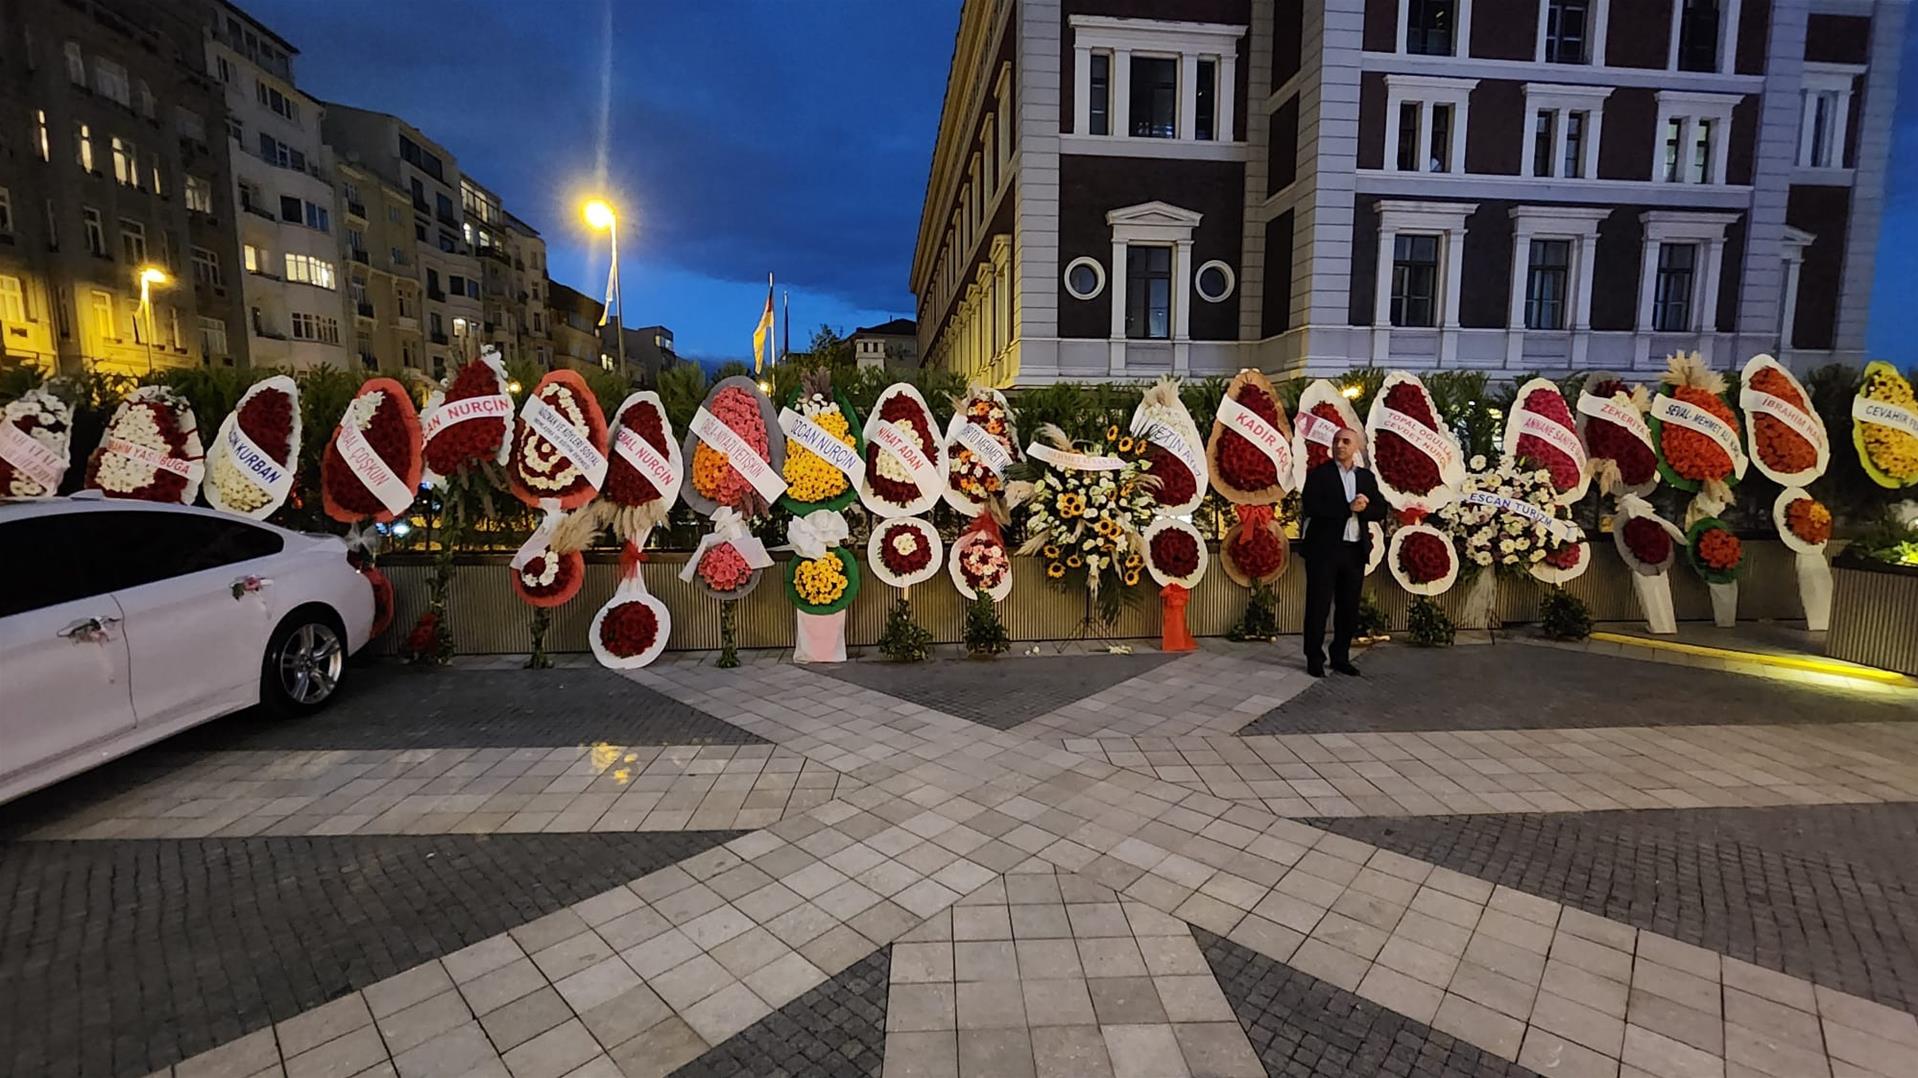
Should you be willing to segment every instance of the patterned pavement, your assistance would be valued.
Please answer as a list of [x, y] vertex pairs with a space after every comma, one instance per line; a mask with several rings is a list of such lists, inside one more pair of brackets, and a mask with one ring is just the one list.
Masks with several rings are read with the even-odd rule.
[[[1388, 708], [1320, 720], [1287, 649], [1210, 642], [1195, 655], [1092, 655], [803, 670], [764, 655], [731, 672], [689, 655], [638, 672], [372, 669], [358, 692], [311, 729], [224, 723], [14, 805], [0, 855], [0, 983], [31, 985], [0, 1032], [0, 1075], [506, 1075], [517, 1078], [707, 1075], [1550, 1075], [1907, 1078], [1918, 1044], [1909, 972], [1918, 966], [1905, 863], [1918, 784], [1918, 691], [1849, 689], [1515, 643], [1454, 650], [1474, 679], [1404, 675], [1447, 725], [1408, 727]], [[1654, 730], [1596, 708], [1589, 686], [1681, 683], [1706, 673], [1739, 715], [1691, 705]], [[1551, 725], [1437, 705], [1464, 693], [1540, 701]], [[1320, 732], [1238, 734], [1285, 714]], [[1405, 653], [1385, 649], [1364, 658], [1383, 682]], [[1540, 671], [1567, 667], [1564, 694]], [[470, 675], [482, 700], [458, 704]]]

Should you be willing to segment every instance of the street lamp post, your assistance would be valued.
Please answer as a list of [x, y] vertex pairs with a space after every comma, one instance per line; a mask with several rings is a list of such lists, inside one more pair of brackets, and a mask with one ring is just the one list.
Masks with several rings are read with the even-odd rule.
[[154, 335], [154, 321], [150, 290], [154, 285], [165, 286], [170, 283], [170, 279], [166, 273], [158, 267], [150, 265], [142, 268], [138, 271], [137, 278], [140, 288], [140, 304], [146, 320], [145, 346], [148, 376], [152, 375], [154, 371], [152, 344]]
[[610, 244], [610, 261], [609, 274], [612, 285], [613, 303], [619, 314], [613, 321], [615, 329], [616, 355], [621, 377], [626, 377], [624, 342], [624, 313], [622, 289], [618, 266], [618, 248], [617, 244], [618, 220], [613, 207], [605, 199], [595, 198], [584, 203], [582, 211], [588, 225], [597, 230], [608, 232]]

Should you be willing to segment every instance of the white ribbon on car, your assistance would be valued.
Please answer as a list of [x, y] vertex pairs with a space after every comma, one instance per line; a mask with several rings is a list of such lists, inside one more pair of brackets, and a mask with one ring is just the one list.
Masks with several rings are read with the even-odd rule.
[[701, 537], [698, 545], [688, 558], [678, 577], [683, 581], [690, 582], [695, 578], [699, 564], [709, 549], [721, 545], [731, 545], [750, 569], [760, 570], [774, 564], [762, 541], [752, 535], [747, 520], [731, 507], [721, 506], [711, 517], [714, 530]]
[[1216, 414], [1217, 420], [1229, 429], [1247, 439], [1274, 464], [1277, 475], [1283, 479], [1291, 475], [1292, 459], [1289, 440], [1259, 415], [1228, 395], [1222, 398]]
[[349, 419], [340, 425], [336, 446], [344, 462], [370, 493], [374, 495], [391, 515], [397, 516], [405, 511], [414, 500], [414, 491], [386, 463], [366, 438], [364, 431]]
[[592, 443], [589, 437], [578, 429], [561, 413], [549, 405], [536, 393], [528, 399], [521, 412], [520, 419], [532, 432], [552, 445], [585, 477], [590, 487], [596, 492], [603, 484], [607, 465], [607, 459]]
[[270, 502], [281, 502], [290, 492], [295, 476], [292, 467], [280, 464], [254, 442], [241, 428], [236, 416], [227, 428], [226, 447], [235, 465], [267, 493]]
[[794, 518], [789, 525], [787, 535], [789, 548], [808, 561], [825, 557], [831, 548], [845, 541], [850, 533], [843, 515], [829, 510], [818, 510], [804, 516]]
[[1918, 437], [1918, 411], [1892, 402], [1872, 399], [1860, 396], [1854, 398], [1851, 410], [1852, 417], [1859, 421], [1891, 427]]
[[1715, 441], [1732, 461], [1735, 477], [1742, 479], [1748, 466], [1748, 461], [1735, 428], [1703, 409], [1661, 393], [1654, 400], [1650, 413], [1664, 423], [1673, 423], [1703, 435]]
[[749, 482], [763, 499], [770, 503], [786, 491], [787, 484], [766, 459], [742, 437], [702, 405], [689, 426], [693, 434], [715, 451], [725, 455], [730, 466]]
[[1485, 491], [1473, 491], [1463, 495], [1460, 500], [1466, 504], [1486, 505], [1498, 511], [1516, 515], [1543, 526], [1552, 537], [1562, 543], [1574, 541], [1582, 537], [1582, 530], [1569, 521], [1558, 518], [1549, 511], [1524, 500], [1507, 497]]
[[865, 470], [863, 457], [854, 446], [846, 444], [813, 419], [788, 407], [783, 409], [779, 416], [779, 426], [788, 437], [846, 476], [855, 486], [864, 480]]
[[66, 455], [47, 446], [10, 422], [0, 422], [0, 457], [17, 471], [50, 493], [57, 489], [68, 465]]

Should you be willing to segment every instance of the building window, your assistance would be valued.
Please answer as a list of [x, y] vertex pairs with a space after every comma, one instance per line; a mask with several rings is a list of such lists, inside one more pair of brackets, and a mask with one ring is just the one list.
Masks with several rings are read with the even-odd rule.
[[200, 316], [198, 320], [202, 352], [206, 358], [225, 357], [229, 351], [226, 325], [222, 319]]
[[1737, 95], [1670, 91], [1659, 91], [1658, 127], [1660, 156], [1654, 179], [1669, 183], [1721, 184], [1726, 182], [1727, 146], [1733, 108], [1740, 99]]
[[1110, 82], [1111, 54], [1100, 51], [1091, 53], [1089, 60], [1089, 133], [1096, 135], [1110, 135]]
[[122, 255], [127, 264], [137, 267], [143, 265], [147, 260], [146, 240], [143, 225], [138, 222], [122, 218], [119, 223], [122, 242]]
[[268, 264], [269, 259], [266, 251], [252, 244], [244, 244], [243, 249], [243, 264], [246, 271], [250, 273], [261, 273], [266, 271], [262, 268]]
[[1392, 148], [1386, 163], [1388, 170], [1407, 172], [1461, 173], [1464, 169], [1464, 141], [1462, 137], [1470, 93], [1478, 80], [1387, 74], [1387, 116], [1386, 144]]
[[135, 100], [142, 115], [149, 120], [155, 118], [156, 110], [156, 101], [147, 82], [143, 80], [138, 80], [135, 85]]
[[1532, 330], [1560, 330], [1565, 328], [1570, 271], [1571, 241], [1562, 239], [1535, 239], [1530, 241], [1528, 269], [1526, 284], [1525, 328]]
[[[1195, 90], [1195, 137], [1200, 140], [1231, 139], [1231, 132], [1221, 133], [1217, 131], [1217, 95], [1221, 89], [1217, 84], [1217, 63], [1208, 57], [1197, 61], [1197, 84]], [[1225, 92], [1231, 92], [1231, 88], [1223, 88]]]
[[1846, 132], [1849, 127], [1853, 79], [1864, 74], [1864, 68], [1850, 65], [1806, 63], [1801, 84], [1801, 124], [1797, 163], [1802, 168], [1846, 168], [1845, 153]]
[[271, 111], [294, 123], [298, 122], [298, 109], [294, 101], [276, 88], [271, 87], [263, 81], [256, 81], [256, 95], [260, 104], [265, 106]]
[[1236, 285], [1235, 273], [1224, 261], [1213, 260], [1201, 265], [1194, 275], [1193, 286], [1199, 297], [1208, 302], [1217, 303], [1229, 298]]
[[[1397, 154], [1397, 170], [1408, 172], [1420, 171], [1449, 172], [1453, 107], [1449, 104], [1432, 104], [1416, 101], [1400, 102]], [[1420, 146], [1422, 142], [1428, 144], [1422, 168]]]
[[1653, 329], [1659, 332], [1689, 332], [1692, 327], [1692, 296], [1697, 254], [1696, 243], [1660, 243], [1656, 270], [1653, 311]]
[[286, 280], [327, 289], [336, 289], [336, 270], [334, 264], [308, 255], [287, 253], [284, 258]]
[[1079, 257], [1069, 263], [1064, 274], [1064, 285], [1069, 295], [1078, 300], [1090, 300], [1102, 293], [1105, 285], [1105, 269], [1099, 262], [1089, 257]]
[[107, 249], [104, 234], [103, 220], [99, 210], [91, 207], [83, 207], [83, 222], [86, 246], [91, 254], [101, 257], [107, 257]]
[[1406, 15], [1405, 35], [1406, 51], [1411, 54], [1451, 56], [1454, 51], [1455, 24], [1457, 16], [1457, 0], [1404, 0]]
[[96, 57], [94, 67], [94, 81], [95, 89], [100, 95], [116, 102], [124, 107], [131, 107], [131, 92], [126, 69], [121, 65]]
[[116, 340], [117, 326], [115, 320], [112, 294], [98, 289], [90, 291], [89, 302], [92, 327], [97, 338], [104, 341]]
[[292, 338], [296, 340], [316, 341], [322, 343], [336, 345], [340, 343], [339, 324], [337, 318], [318, 316], [294, 311], [291, 315]]
[[23, 282], [18, 276], [0, 275], [0, 322], [19, 323], [28, 321]]
[[87, 83], [84, 59], [81, 47], [78, 42], [68, 41], [64, 45], [64, 54], [69, 80], [75, 85], [84, 87]]
[[50, 138], [47, 117], [45, 109], [37, 109], [35, 113], [35, 145], [39, 157], [43, 162], [50, 161]]
[[111, 145], [116, 182], [124, 186], [139, 188], [139, 170], [136, 147], [129, 141], [116, 136], [111, 139]]
[[1171, 247], [1128, 244], [1126, 251], [1127, 276], [1126, 285], [1126, 335], [1132, 339], [1169, 339], [1171, 334]]
[[1547, 0], [1544, 33], [1544, 58], [1546, 63], [1573, 64], [1584, 64], [1590, 61], [1588, 50], [1591, 34], [1591, 19], [1590, 0]]
[[1679, 15], [1676, 66], [1678, 70], [1696, 72], [1715, 72], [1718, 68], [1720, 25], [1719, 0], [1682, 0], [1682, 8]]
[[192, 265], [194, 278], [197, 283], [216, 287], [224, 284], [217, 256], [213, 251], [197, 246], [192, 249]]
[[306, 157], [302, 152], [262, 131], [258, 136], [259, 155], [269, 163], [279, 167], [299, 171], [307, 171]]
[[1715, 127], [1713, 120], [1673, 117], [1667, 120], [1665, 127], [1663, 180], [1672, 183], [1712, 183], [1712, 149]]
[[12, 209], [10, 190], [4, 187], [0, 187], [0, 234], [11, 235], [14, 229], [13, 207]]
[[94, 173], [94, 162], [92, 141], [89, 124], [81, 123], [76, 126], [76, 161], [84, 172]]
[[1401, 234], [1394, 238], [1394, 255], [1391, 280], [1390, 319], [1392, 325], [1402, 327], [1430, 327], [1436, 325], [1436, 294], [1439, 237], [1431, 235]]
[[187, 210], [210, 215], [213, 211], [213, 195], [211, 181], [207, 178], [189, 175], [185, 182], [185, 199]]
[[175, 106], [175, 124], [176, 132], [180, 137], [202, 144], [206, 143], [206, 133], [204, 119], [200, 113], [181, 106]]
[[1173, 138], [1177, 136], [1178, 94], [1178, 61], [1171, 58], [1136, 56], [1131, 58], [1130, 75], [1129, 126], [1132, 137], [1155, 138]]

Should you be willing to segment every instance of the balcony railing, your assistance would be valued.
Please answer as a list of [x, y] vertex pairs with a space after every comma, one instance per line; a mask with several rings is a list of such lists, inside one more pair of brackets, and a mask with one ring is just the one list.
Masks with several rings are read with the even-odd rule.
[[363, 203], [349, 200], [346, 204], [348, 215], [363, 220], [367, 220], [366, 208]]
[[370, 302], [360, 302], [356, 304], [356, 312], [358, 316], [370, 319], [375, 317], [375, 306]]
[[510, 264], [510, 259], [501, 246], [495, 245], [482, 246], [478, 248], [478, 252], [481, 256], [493, 259], [505, 264]]
[[369, 254], [365, 249], [351, 249], [350, 253], [353, 260], [362, 264], [366, 264], [370, 265], [370, 258]]
[[244, 204], [242, 207], [245, 212], [254, 214], [268, 220], [277, 222], [280, 219], [273, 213], [260, 207], [250, 204]]
[[444, 290], [429, 288], [427, 291], [427, 297], [431, 300], [444, 302], [447, 298], [447, 294]]
[[441, 331], [432, 331], [429, 335], [432, 343], [442, 345], [448, 344], [448, 338], [447, 334]]

